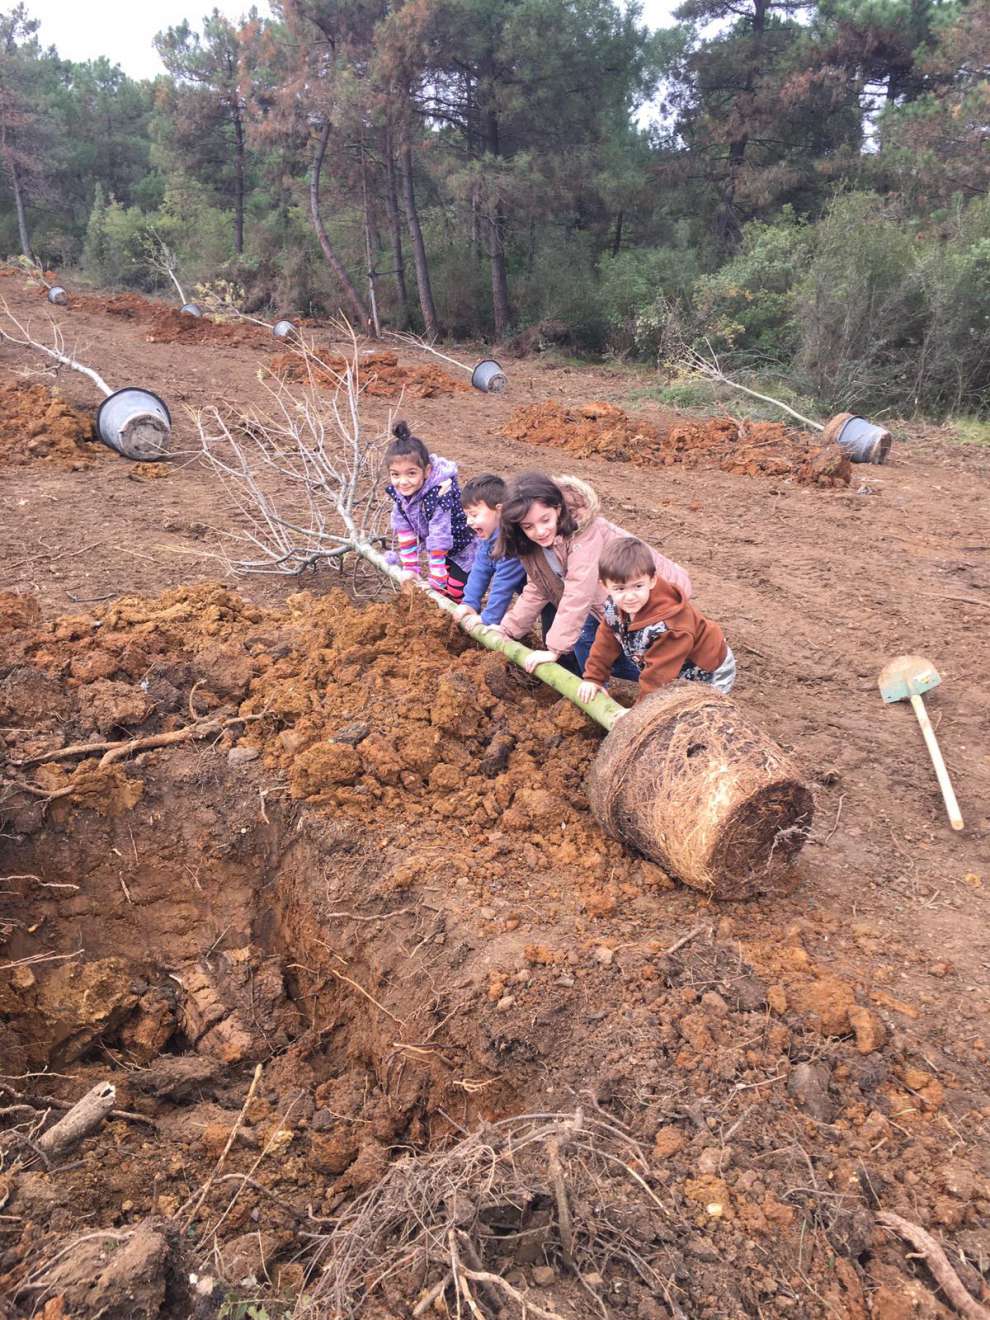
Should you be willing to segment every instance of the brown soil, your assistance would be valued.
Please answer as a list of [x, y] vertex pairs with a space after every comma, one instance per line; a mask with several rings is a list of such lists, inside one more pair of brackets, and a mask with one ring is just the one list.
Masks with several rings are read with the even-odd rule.
[[21, 466], [39, 461], [71, 471], [79, 470], [110, 452], [93, 440], [93, 416], [66, 403], [42, 384], [11, 383], [0, 385], [0, 467]]
[[[398, 353], [375, 349], [359, 353], [358, 363], [363, 392], [372, 397], [394, 399], [401, 396], [411, 400], [449, 396], [470, 391], [470, 385], [431, 363], [400, 363]], [[351, 367], [351, 359], [327, 351], [305, 354], [288, 352], [279, 354], [272, 359], [271, 370], [283, 380], [306, 383], [311, 379], [334, 388], [339, 378]]]
[[154, 313], [146, 335], [148, 343], [179, 344], [215, 344], [261, 346], [270, 340], [270, 333], [262, 327], [242, 321], [215, 321], [206, 316], [198, 317], [181, 314], [177, 308], [158, 308]]
[[808, 435], [778, 423], [740, 422], [727, 417], [682, 422], [664, 431], [641, 418], [633, 418], [614, 405], [598, 402], [572, 407], [553, 402], [528, 405], [514, 413], [501, 433], [509, 440], [560, 447], [582, 458], [601, 458], [646, 466], [682, 464], [689, 467], [717, 468], [733, 474], [753, 476], [790, 476], [799, 482], [827, 486], [849, 486], [852, 466], [836, 445], [821, 445]]
[[[826, 499], [790, 479], [743, 483], [716, 467], [644, 468], [569, 454], [567, 466], [595, 484], [610, 515], [684, 563], [741, 660], [737, 699], [802, 765], [816, 793], [819, 823], [786, 892], [720, 907], [603, 837], [588, 811], [582, 780], [600, 737], [572, 708], [473, 646], [415, 596], [351, 604], [355, 579], [328, 567], [298, 583], [264, 578], [216, 585], [215, 533], [237, 515], [198, 466], [175, 465], [168, 481], [141, 481], [108, 451], [97, 472], [40, 464], [11, 468], [0, 488], [0, 876], [4, 876], [0, 961], [0, 1316], [185, 1320], [256, 1299], [275, 1320], [327, 1280], [350, 1300], [311, 1314], [404, 1317], [442, 1270], [411, 1262], [363, 1309], [340, 1278], [362, 1189], [423, 1189], [431, 1163], [485, 1118], [583, 1110], [590, 1146], [598, 1120], [642, 1143], [612, 1176], [564, 1131], [557, 1143], [577, 1262], [610, 1313], [635, 1317], [949, 1317], [925, 1263], [876, 1224], [878, 1206], [928, 1228], [972, 1294], [987, 1305], [990, 1210], [987, 1071], [990, 764], [984, 754], [987, 457], [939, 434], [896, 444], [890, 466], [854, 470], [858, 488]], [[566, 1268], [552, 1155], [544, 1142], [522, 1157], [496, 1208], [468, 1181], [432, 1198], [427, 1222], [468, 1235], [490, 1267], [536, 1304], [574, 1320], [602, 1313]], [[420, 402], [414, 428], [469, 474], [532, 468], [542, 451], [498, 436], [514, 407], [552, 394], [577, 410], [590, 392], [621, 408], [628, 377], [537, 362], [515, 366], [505, 398], [465, 393]], [[218, 372], [228, 401], [263, 401], [255, 354], [146, 343], [143, 325], [77, 310], [72, 330], [106, 355], [94, 364], [194, 407], [215, 401]], [[892, 653], [930, 651], [946, 680], [928, 699], [968, 823], [952, 835], [909, 709], [880, 705], [875, 674]], [[32, 1148], [39, 1116], [108, 1079], [121, 1115], [47, 1169]], [[208, 718], [210, 735], [99, 765], [103, 750], [52, 761], [63, 747], [179, 730]], [[391, 1201], [372, 1205], [385, 1256], [410, 1228]], [[89, 382], [65, 377], [66, 399], [90, 407]], [[263, 1068], [243, 1122], [224, 1155], [258, 1062]], [[338, 1229], [332, 1249], [306, 1282], [320, 1237]], [[7, 379], [30, 359], [0, 345]], [[369, 399], [366, 424], [379, 430], [388, 408]], [[646, 1285], [630, 1263], [631, 1248], [656, 1273]], [[688, 420], [667, 415], [651, 422], [662, 435]], [[175, 408], [177, 443], [190, 439], [182, 407]], [[478, 1305], [516, 1320], [518, 1304]]]
[[144, 297], [131, 291], [105, 296], [90, 294], [71, 294], [69, 307], [82, 309], [97, 315], [107, 315], [126, 320], [148, 320], [163, 311], [163, 304]]

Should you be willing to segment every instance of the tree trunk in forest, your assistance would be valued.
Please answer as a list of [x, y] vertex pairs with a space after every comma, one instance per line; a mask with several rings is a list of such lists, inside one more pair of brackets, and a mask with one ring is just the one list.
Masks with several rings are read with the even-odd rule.
[[234, 106], [233, 119], [235, 142], [235, 250], [238, 255], [244, 254], [244, 211], [245, 189], [245, 147], [243, 122], [239, 106]]
[[409, 330], [412, 320], [408, 289], [405, 276], [404, 256], [394, 153], [390, 130], [386, 129], [384, 145], [385, 171], [385, 200], [390, 232], [396, 283], [402, 308], [403, 318], [402, 329]]
[[624, 212], [621, 208], [617, 213], [613, 241], [610, 255], [614, 258], [618, 255], [621, 248], [624, 218]]
[[[495, 338], [500, 341], [507, 335], [511, 319], [507, 271], [504, 240], [505, 226], [505, 216], [501, 201], [496, 201], [487, 218]], [[484, 115], [484, 137], [483, 141], [485, 153], [497, 158], [500, 154], [499, 124], [496, 110], [489, 108]], [[488, 80], [494, 83], [494, 73], [488, 72]], [[490, 106], [494, 99], [491, 95], [487, 98]]]
[[501, 205], [497, 204], [493, 214], [488, 218], [493, 310], [495, 338], [500, 341], [507, 335], [511, 319], [507, 273], [504, 246], [504, 215]]
[[416, 205], [413, 177], [412, 152], [408, 143], [403, 143], [400, 157], [400, 171], [407, 222], [412, 243], [420, 306], [427, 338], [443, 338], [437, 316], [433, 297], [426, 251]]
[[[736, 203], [738, 180], [744, 166], [749, 137], [748, 132], [744, 131], [729, 144], [727, 181], [721, 190], [720, 202], [715, 215], [715, 237], [718, 248], [726, 256], [732, 255], [739, 247], [742, 234], [742, 222]], [[766, 28], [767, 0], [754, 0], [752, 22], [754, 41], [754, 49], [742, 91], [747, 98], [753, 94], [756, 73], [762, 69], [761, 47]]]
[[16, 162], [8, 136], [9, 130], [4, 124], [0, 145], [0, 149], [9, 174], [13, 194], [22, 254], [30, 261], [34, 261], [28, 233], [22, 188]]
[[366, 148], [362, 140], [361, 147], [361, 173], [364, 219], [365, 250], [369, 305], [371, 320], [371, 333], [376, 340], [380, 338], [381, 332], [378, 308], [377, 277], [376, 265], [373, 253], [378, 251], [379, 245], [377, 232], [373, 246], [372, 239], [372, 230], [373, 226], [367, 182], [367, 171]]
[[310, 174], [309, 189], [311, 217], [321, 250], [339, 282], [352, 313], [363, 330], [370, 328], [370, 318], [347, 272], [333, 247], [320, 216], [319, 199], [320, 177], [332, 126], [327, 122], [324, 126], [318, 143]]

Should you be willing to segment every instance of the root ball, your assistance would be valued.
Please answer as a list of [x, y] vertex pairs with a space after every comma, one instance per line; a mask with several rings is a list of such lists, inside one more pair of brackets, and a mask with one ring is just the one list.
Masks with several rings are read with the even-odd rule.
[[774, 874], [791, 862], [806, 841], [813, 815], [812, 795], [785, 754], [770, 739], [747, 722], [731, 699], [697, 684], [680, 683], [647, 697], [618, 722], [599, 750], [589, 774], [588, 793], [594, 813], [605, 831], [659, 863], [687, 884], [720, 898], [743, 898], [772, 881]]

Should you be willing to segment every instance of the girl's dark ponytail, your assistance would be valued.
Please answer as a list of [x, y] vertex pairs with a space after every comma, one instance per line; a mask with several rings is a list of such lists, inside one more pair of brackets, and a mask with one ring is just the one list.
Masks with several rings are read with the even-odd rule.
[[399, 457], [410, 458], [425, 471], [430, 467], [430, 453], [423, 441], [411, 433], [408, 424], [403, 420], [399, 420], [392, 428], [393, 440], [386, 451], [385, 458], [386, 464]]

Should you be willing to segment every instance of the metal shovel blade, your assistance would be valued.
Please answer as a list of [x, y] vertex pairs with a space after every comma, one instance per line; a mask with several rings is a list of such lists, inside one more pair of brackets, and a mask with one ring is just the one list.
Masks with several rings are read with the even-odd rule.
[[923, 657], [912, 655], [902, 655], [889, 662], [880, 673], [878, 680], [879, 689], [884, 703], [891, 703], [923, 694], [940, 684], [941, 676], [932, 663]]

